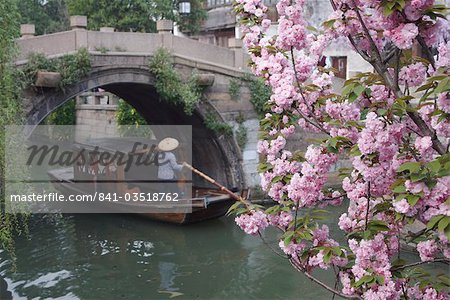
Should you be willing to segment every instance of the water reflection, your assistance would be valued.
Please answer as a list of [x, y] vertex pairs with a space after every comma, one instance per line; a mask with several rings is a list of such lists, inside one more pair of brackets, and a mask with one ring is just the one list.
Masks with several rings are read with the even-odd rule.
[[[66, 215], [61, 218], [40, 219], [36, 218], [32, 220], [29, 239], [19, 238], [16, 243], [17, 271], [13, 273], [4, 253], [0, 254], [1, 263], [0, 274], [3, 278], [0, 282], [0, 299], [114, 299], [167, 299], [171, 298], [188, 299], [296, 299], [301, 295], [301, 299], [329, 299], [330, 295], [315, 286], [293, 270], [287, 262], [273, 254], [258, 238], [245, 235], [233, 223], [231, 217], [183, 227], [153, 222], [131, 216], [119, 215]], [[268, 232], [267, 240], [274, 241], [274, 236]], [[323, 272], [324, 277], [332, 275]]]

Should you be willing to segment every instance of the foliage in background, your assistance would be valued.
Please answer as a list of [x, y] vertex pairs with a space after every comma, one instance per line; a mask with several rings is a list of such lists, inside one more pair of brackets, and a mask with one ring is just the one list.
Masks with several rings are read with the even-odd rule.
[[190, 0], [191, 6], [191, 13], [185, 16], [179, 16], [175, 21], [179, 24], [181, 31], [187, 31], [192, 34], [196, 34], [200, 31], [201, 25], [203, 22], [207, 20], [207, 12], [205, 8], [206, 4], [204, 0]]
[[151, 139], [155, 138], [153, 133], [148, 127], [143, 125], [149, 125], [148, 123], [133, 106], [128, 103], [124, 100], [120, 99], [118, 103], [118, 108], [116, 114], [116, 118], [118, 126], [118, 129], [121, 135], [129, 137], [130, 136], [147, 137]]
[[242, 82], [246, 84], [250, 91], [250, 101], [253, 105], [255, 110], [260, 118], [263, 118], [267, 112], [269, 112], [268, 106], [268, 102], [272, 93], [271, 88], [265, 84], [263, 79], [256, 77], [251, 74], [247, 74], [242, 77]]
[[[13, 255], [12, 251], [14, 246], [13, 239], [14, 233], [20, 233], [26, 229], [25, 215], [13, 215], [5, 213], [5, 166], [6, 162], [5, 151], [5, 125], [21, 124], [22, 116], [19, 92], [21, 87], [16, 79], [16, 75], [15, 68], [12, 64], [16, 51], [14, 39], [18, 34], [19, 23], [18, 25], [19, 16], [15, 0], [2, 0], [0, 3], [0, 243], [2, 247], [7, 250]], [[15, 159], [11, 157], [7, 160]]]
[[136, 109], [125, 101], [121, 99], [120, 99], [118, 103], [118, 109], [116, 114], [116, 118], [118, 125], [137, 125], [135, 126], [143, 125], [147, 125], [147, 124], [146, 120], [142, 117]]
[[156, 78], [155, 87], [162, 101], [166, 101], [175, 105], [182, 105], [184, 112], [188, 115], [192, 115], [196, 105], [201, 101], [201, 90], [198, 84], [198, 78], [194, 73], [187, 82], [183, 82], [183, 81], [172, 65], [170, 53], [165, 48], [160, 48], [155, 52], [154, 56], [150, 59], [149, 64], [150, 71], [154, 74]]
[[206, 17], [206, 13], [201, 4], [201, 0], [195, 0], [191, 2], [191, 15], [184, 17], [180, 17], [172, 11], [177, 9], [176, 2], [171, 0], [132, 0], [128, 1], [114, 0], [66, 0], [70, 15], [84, 15], [88, 16], [88, 29], [93, 30], [97, 30], [101, 27], [107, 26], [116, 28], [117, 31], [130, 32], [156, 32], [156, 21], [165, 18], [180, 23], [181, 27], [193, 31], [198, 31], [200, 24]]
[[218, 135], [224, 135], [230, 138], [233, 134], [233, 130], [232, 126], [225, 122], [218, 120], [218, 119], [214, 114], [210, 113], [205, 116], [204, 121], [205, 126], [209, 129], [213, 131]]
[[45, 124], [50, 125], [75, 125], [76, 123], [76, 111], [75, 109], [76, 103], [75, 99], [70, 99], [65, 103], [49, 114], [44, 120]]
[[20, 16], [20, 24], [34, 24], [37, 35], [47, 34], [61, 31], [65, 31], [69, 29], [69, 16], [66, 5], [64, 0], [18, 0], [18, 5]]
[[33, 85], [36, 80], [37, 72], [40, 71], [57, 72], [61, 74], [61, 81], [59, 84], [59, 88], [64, 89], [65, 86], [75, 83], [87, 75], [91, 68], [89, 53], [85, 48], [79, 50], [74, 54], [65, 55], [58, 58], [48, 59], [42, 54], [32, 54], [29, 56], [27, 64], [21, 69], [22, 73], [22, 80], [25, 87]]

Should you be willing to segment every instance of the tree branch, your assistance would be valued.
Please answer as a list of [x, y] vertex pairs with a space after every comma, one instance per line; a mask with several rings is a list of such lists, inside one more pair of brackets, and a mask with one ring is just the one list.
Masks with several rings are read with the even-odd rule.
[[379, 50], [371, 36], [369, 31], [361, 15], [357, 5], [356, 4], [354, 0], [352, 2], [354, 6], [354, 9], [356, 12], [358, 19], [359, 20], [364, 31], [371, 46], [372, 54], [374, 54], [379, 62], [382, 63], [383, 61], [381, 54]]
[[370, 207], [370, 200], [371, 194], [370, 190], [371, 186], [370, 181], [368, 181], [368, 185], [367, 198], [367, 205], [365, 219], [365, 230], [367, 230], [368, 223], [368, 219]]
[[348, 295], [344, 294], [333, 288], [329, 286], [323, 282], [319, 280], [310, 274], [299, 265], [298, 264], [292, 257], [290, 260], [292, 266], [298, 271], [302, 273], [308, 278], [312, 281], [316, 283], [332, 293], [345, 299], [363, 299], [359, 296], [357, 295]]
[[280, 258], [288, 259], [289, 257], [280, 253], [273, 248], [272, 245], [269, 244], [263, 237], [260, 231], [258, 229], [258, 234], [260, 238], [267, 247], [274, 253], [278, 256], [282, 257]]
[[304, 94], [300, 83], [298, 79], [297, 74], [298, 74], [296, 68], [294, 55], [293, 48], [292, 46], [290, 50], [291, 56], [291, 62], [292, 62], [295, 79], [298, 88], [301, 96], [302, 97], [305, 104], [308, 109], [311, 116], [314, 120], [315, 120], [316, 124], [315, 126], [323, 132], [329, 135], [329, 133], [321, 126], [319, 121], [315, 117], [313, 108], [309, 106], [306, 98]]
[[440, 263], [450, 264], [450, 260], [448, 259], [443, 258], [439, 259], [435, 259], [430, 261], [422, 261], [409, 264], [401, 266], [391, 268], [391, 271], [395, 271], [400, 270], [419, 265], [426, 264], [435, 263], [442, 262]]

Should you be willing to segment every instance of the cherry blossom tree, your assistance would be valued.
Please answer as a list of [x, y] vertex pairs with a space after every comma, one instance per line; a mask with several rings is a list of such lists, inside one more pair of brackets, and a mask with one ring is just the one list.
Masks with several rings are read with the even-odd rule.
[[[262, 0], [236, 0], [235, 9], [242, 23], [243, 41], [250, 54], [253, 73], [263, 78], [273, 93], [267, 105], [269, 112], [261, 122], [261, 137], [257, 150], [264, 158], [260, 166], [262, 188], [275, 202], [268, 208], [239, 201], [230, 209], [237, 214], [236, 224], [248, 234], [259, 235], [269, 226], [279, 229], [279, 247], [295, 269], [334, 294], [349, 299], [450, 299], [446, 290], [450, 285], [449, 275], [429, 275], [421, 268], [421, 264], [449, 264], [450, 214], [450, 97], [450, 42], [446, 41], [449, 25], [445, 15], [448, 8], [431, 0], [330, 0], [333, 12], [320, 28], [311, 28], [303, 16], [304, 0], [280, 0], [276, 6], [279, 17], [276, 35], [267, 35], [271, 22], [266, 16], [267, 9]], [[317, 66], [326, 48], [336, 41], [347, 41], [356, 53], [373, 66], [374, 71], [359, 74], [346, 81], [340, 94], [333, 85], [333, 69]], [[320, 223], [320, 208], [348, 204], [348, 211], [340, 216], [338, 226], [347, 235], [346, 243], [339, 243], [329, 235], [329, 227]], [[325, 138], [319, 143], [309, 145], [305, 153], [286, 151], [287, 140], [298, 130], [323, 134]], [[351, 170], [340, 170], [344, 176], [340, 188], [332, 189], [326, 187], [330, 168], [343, 156], [351, 159]], [[400, 250], [401, 237], [417, 245], [418, 261], [405, 261]], [[313, 275], [315, 268], [335, 270], [336, 282], [322, 282]], [[414, 222], [423, 223], [423, 231], [406, 233], [405, 226]]]

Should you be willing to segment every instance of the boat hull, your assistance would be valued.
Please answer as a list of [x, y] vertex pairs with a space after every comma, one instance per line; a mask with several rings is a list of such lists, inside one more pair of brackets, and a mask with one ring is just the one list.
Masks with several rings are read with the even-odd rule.
[[[134, 213], [137, 215], [153, 220], [182, 225], [195, 223], [212, 219], [218, 218], [226, 214], [226, 213], [235, 200], [228, 195], [215, 189], [194, 188], [193, 194], [199, 194], [202, 196], [208, 195], [208, 193], [213, 193], [215, 199], [209, 203], [205, 201], [205, 207], [200, 207], [196, 206], [192, 207], [192, 212], [177, 212], [169, 213], [165, 212], [157, 213]], [[68, 194], [79, 193], [90, 194], [92, 191], [84, 191], [76, 187], [76, 184], [67, 172], [63, 176], [61, 171], [50, 171], [48, 173], [54, 187], [59, 191]], [[136, 211], [136, 209], [139, 204], [131, 203], [118, 202], [116, 203], [108, 203], [108, 205], [112, 205], [114, 213], [130, 213], [130, 211]], [[89, 211], [93, 213], [101, 212], [101, 207], [105, 203], [98, 203], [99, 212], [94, 209]]]

